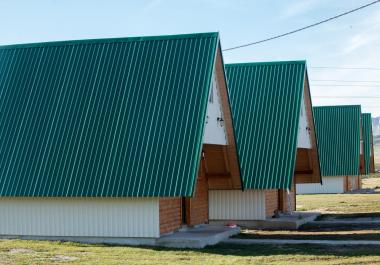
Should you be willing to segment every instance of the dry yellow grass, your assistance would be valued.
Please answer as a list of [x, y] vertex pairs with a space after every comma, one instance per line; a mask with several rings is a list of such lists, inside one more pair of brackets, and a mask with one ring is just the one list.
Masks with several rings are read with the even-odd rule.
[[376, 187], [380, 187], [380, 174], [378, 173], [372, 175], [368, 178], [363, 179], [363, 188], [370, 189], [374, 189], [375, 193], [369, 194], [351, 194], [353, 193], [345, 194], [319, 194], [301, 195], [297, 195], [297, 210], [304, 211], [318, 211], [324, 213], [357, 213], [376, 212], [380, 212], [380, 193]]

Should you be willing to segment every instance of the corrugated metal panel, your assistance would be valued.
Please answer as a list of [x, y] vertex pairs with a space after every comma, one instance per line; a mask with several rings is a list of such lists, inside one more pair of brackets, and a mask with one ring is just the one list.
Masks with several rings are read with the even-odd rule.
[[212, 220], [265, 220], [265, 191], [261, 190], [249, 190], [245, 191], [235, 190], [209, 190], [209, 219]]
[[296, 184], [296, 193], [299, 194], [320, 194], [339, 193], [343, 193], [344, 191], [344, 177], [342, 176], [335, 176], [333, 177], [323, 177], [322, 179], [323, 185], [316, 183], [300, 184]]
[[360, 125], [361, 110], [360, 106], [352, 105], [354, 106], [334, 106], [314, 107], [313, 109], [315, 121], [315, 125], [319, 151], [322, 176], [360, 175], [360, 137], [361, 123]]
[[227, 79], [238, 152], [244, 189], [254, 189], [291, 188], [294, 171], [297, 145], [297, 136], [301, 102], [306, 69], [305, 61], [297, 61], [293, 62], [255, 63], [226, 65]]
[[6, 46], [0, 47], [0, 125], [1, 148], [0, 171], [0, 196], [85, 196], [89, 197], [152, 196], [192, 196], [200, 156], [207, 103], [218, 40], [218, 33], [186, 35], [60, 42]]
[[370, 166], [371, 160], [370, 156], [371, 150], [371, 145], [372, 125], [372, 121], [371, 114], [369, 113], [363, 113], [362, 116], [363, 135], [364, 145], [364, 152], [365, 170], [365, 174], [369, 174], [370, 172]]
[[50, 236], [103, 237], [159, 237], [159, 207], [158, 198], [67, 198], [63, 199], [53, 198], [0, 198], [0, 235], [7, 235]]

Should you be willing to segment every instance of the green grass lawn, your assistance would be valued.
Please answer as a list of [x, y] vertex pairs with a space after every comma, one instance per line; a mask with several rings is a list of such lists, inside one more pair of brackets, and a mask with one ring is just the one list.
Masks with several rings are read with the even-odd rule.
[[200, 250], [181, 250], [149, 248], [104, 246], [40, 241], [0, 240], [0, 264], [102, 264], [106, 265], [113, 264], [223, 264], [306, 264], [380, 264], [380, 247], [334, 247], [314, 246], [310, 245], [298, 246], [282, 245], [284, 246], [264, 245], [241, 246], [235, 245], [220, 245]]
[[[367, 194], [319, 194], [301, 195], [297, 195], [296, 199], [297, 210], [302, 211], [318, 211], [324, 213], [355, 213], [376, 212], [380, 212], [380, 191], [379, 193]], [[380, 187], [380, 173], [373, 175], [369, 178], [363, 179], [362, 183], [363, 188], [370, 188], [375, 189], [376, 187]]]
[[324, 213], [353, 213], [376, 212], [380, 212], [380, 193], [376, 194], [321, 194], [301, 195], [297, 195], [297, 210], [302, 211], [318, 211]]

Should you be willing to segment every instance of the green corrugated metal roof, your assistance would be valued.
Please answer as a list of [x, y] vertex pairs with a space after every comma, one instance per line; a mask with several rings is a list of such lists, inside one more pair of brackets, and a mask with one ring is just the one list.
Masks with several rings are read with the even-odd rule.
[[361, 107], [358, 105], [353, 105], [351, 106], [334, 106], [314, 107], [313, 109], [315, 121], [315, 126], [319, 152], [320, 157], [321, 171], [322, 176], [360, 175], [360, 134], [361, 126], [360, 122], [361, 112]]
[[226, 65], [229, 94], [234, 124], [241, 175], [245, 189], [254, 189], [291, 188], [292, 180], [294, 174], [297, 143], [298, 126], [306, 69], [306, 61], [293, 61], [291, 62], [250, 63]]
[[208, 96], [218, 41], [218, 33], [205, 33], [171, 36], [90, 40], [17, 45], [0, 47], [0, 124], [1, 149], [0, 174], [0, 196], [86, 196], [90, 197], [151, 196], [192, 196], [199, 163]]
[[365, 174], [369, 174], [370, 172], [370, 163], [371, 143], [372, 125], [372, 121], [371, 114], [369, 113], [363, 113], [362, 116], [363, 137], [364, 143], [364, 152], [365, 170]]

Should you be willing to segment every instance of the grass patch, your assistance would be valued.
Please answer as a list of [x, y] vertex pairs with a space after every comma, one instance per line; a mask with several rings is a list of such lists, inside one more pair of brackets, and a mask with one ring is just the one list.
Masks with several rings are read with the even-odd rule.
[[301, 195], [297, 195], [297, 210], [302, 211], [319, 211], [323, 213], [352, 213], [375, 212], [380, 212], [380, 193], [376, 194], [319, 194]]
[[380, 212], [380, 175], [379, 173], [373, 174], [366, 178], [362, 178], [362, 189], [373, 189], [375, 193], [369, 194], [352, 193], [346, 194], [317, 194], [297, 195], [297, 211], [318, 211], [324, 213], [369, 213]]
[[373, 189], [378, 192], [380, 192], [380, 173], [377, 173], [369, 175], [369, 177], [364, 177], [362, 180], [362, 188], [365, 189]]
[[233, 264], [380, 264], [380, 247], [331, 247], [307, 245], [300, 246], [286, 245], [279, 246], [271, 245], [253, 245], [249, 246], [229, 245], [224, 244], [200, 250], [185, 250], [154, 248], [121, 247], [98, 245], [93, 245], [39, 241], [0, 240], [0, 264], [77, 264], [81, 265], [86, 264], [102, 264], [106, 265], [115, 264]]

